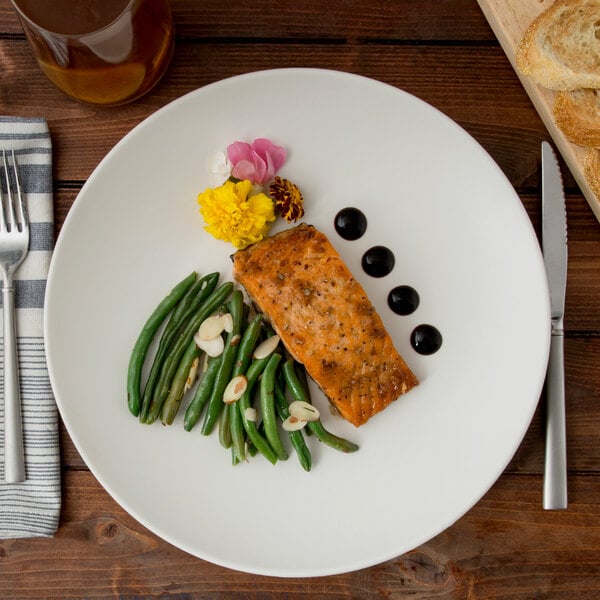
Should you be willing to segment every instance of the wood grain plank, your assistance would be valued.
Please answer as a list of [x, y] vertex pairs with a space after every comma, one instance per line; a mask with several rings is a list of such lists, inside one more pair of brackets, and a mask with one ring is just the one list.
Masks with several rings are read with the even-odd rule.
[[[427, 4], [419, 0], [405, 0], [401, 2], [374, 0], [332, 0], [325, 5], [319, 0], [262, 0], [255, 2], [224, 2], [217, 0], [171, 0], [177, 36], [197, 39], [234, 38], [258, 39], [263, 38], [286, 40], [290, 39], [367, 40], [464, 40], [490, 42], [494, 37], [475, 0], [447, 0]], [[0, 0], [0, 33], [21, 34], [21, 29], [9, 0]]]
[[451, 527], [427, 543], [403, 555], [369, 569], [330, 577], [307, 579], [260, 577], [228, 570], [188, 555], [160, 539], [137, 522], [112, 500], [88, 472], [66, 472], [64, 506], [59, 530], [54, 539], [0, 541], [0, 598], [65, 598], [146, 597], [164, 595], [174, 598], [308, 598], [372, 600], [387, 598], [496, 599], [539, 598], [592, 600], [600, 595], [600, 477], [576, 477], [571, 479], [571, 504], [567, 512], [543, 511], [541, 507], [541, 478], [537, 476], [503, 476], [473, 509]]
[[[89, 472], [62, 424], [60, 433], [63, 470], [63, 509], [60, 528], [54, 539], [0, 540], [0, 598], [101, 598], [154, 597], [249, 600], [302, 599], [349, 600], [414, 599], [472, 600], [595, 599], [600, 595], [600, 372], [596, 365], [600, 350], [599, 278], [600, 234], [596, 218], [567, 170], [570, 259], [566, 348], [570, 505], [567, 512], [542, 511], [543, 407], [539, 408], [520, 447], [504, 475], [467, 515], [434, 539], [404, 555], [366, 570], [318, 579], [277, 579], [234, 572], [192, 557], [155, 536], [117, 505]], [[134, 104], [112, 109], [97, 109], [69, 100], [42, 78], [7, 0], [0, 0], [0, 114], [45, 115], [49, 120], [54, 146], [56, 192], [55, 212], [57, 236], [82, 183], [113, 145], [138, 123], [177, 96], [227, 76], [260, 69], [291, 66], [332, 68], [371, 76], [419, 96], [455, 119], [483, 145], [517, 188], [535, 229], [539, 234], [539, 143], [550, 136], [475, 0], [422, 1], [334, 0], [326, 5], [316, 0], [237, 2], [172, 0], [178, 36], [176, 54], [166, 77], [152, 93]]]
[[[597, 354], [600, 350], [600, 339], [596, 337], [575, 337], [567, 336], [565, 340], [565, 375], [568, 463], [569, 473], [600, 473], [600, 379], [594, 375]], [[524, 473], [543, 474], [544, 465], [545, 390], [523, 441], [506, 470], [511, 473]]]

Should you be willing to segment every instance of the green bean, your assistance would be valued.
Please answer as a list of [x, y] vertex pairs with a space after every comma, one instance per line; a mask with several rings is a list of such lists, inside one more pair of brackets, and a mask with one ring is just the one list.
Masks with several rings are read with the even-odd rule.
[[[288, 360], [294, 365], [294, 372], [296, 376], [294, 381], [303, 388], [297, 392], [305, 395], [310, 396], [306, 371], [302, 364], [298, 363], [285, 347], [283, 347], [284, 363], [282, 363], [282, 367], [283, 367]], [[278, 372], [278, 381], [283, 391], [289, 387], [284, 374], [284, 369], [280, 368]], [[303, 432], [306, 437], [312, 436], [312, 432], [308, 428], [304, 428]]]
[[[304, 438], [303, 432], [300, 429], [295, 431], [289, 431], [288, 433], [291, 444], [295, 451], [302, 468], [306, 471], [310, 471], [312, 464], [311, 454]], [[279, 381], [277, 381], [275, 388], [275, 405], [279, 419], [283, 422], [290, 416], [287, 399]]]
[[196, 280], [173, 310], [165, 328], [161, 342], [164, 346], [177, 332], [177, 328], [189, 317], [189, 313], [194, 310], [194, 306], [197, 308], [200, 302], [208, 296], [216, 286], [219, 277], [219, 273], [211, 273]]
[[229, 405], [226, 405], [221, 413], [218, 421], [219, 425], [219, 440], [222, 446], [227, 449], [232, 447], [232, 438], [230, 424], [230, 418]]
[[308, 388], [304, 387], [298, 377], [295, 368], [296, 361], [291, 356], [282, 364], [282, 370], [284, 377], [286, 386], [289, 390], [294, 400], [297, 400], [311, 403], [311, 399], [308, 392]]
[[246, 439], [245, 432], [238, 407], [236, 401], [225, 408], [228, 415], [229, 428], [230, 432], [230, 436], [232, 443], [232, 450], [235, 463], [245, 461], [245, 445]]
[[326, 430], [320, 420], [310, 421], [306, 425], [320, 441], [337, 450], [346, 453], [351, 453], [359, 450], [359, 446], [356, 444], [344, 438], [337, 436]]
[[[258, 454], [258, 450], [251, 440], [249, 438], [247, 441], [247, 452], [252, 458]], [[264, 423], [261, 421], [257, 427], [257, 431], [260, 436], [264, 437]]]
[[[286, 352], [286, 358], [294, 360], [294, 371], [297, 377], [299, 385], [301, 385], [305, 395], [307, 395], [310, 399], [310, 393], [308, 381], [306, 371], [303, 365], [297, 362], [290, 354]], [[313, 434], [309, 427], [304, 427], [303, 432], [307, 437], [311, 437]], [[280, 369], [282, 380], [283, 378], [283, 387], [285, 390], [285, 377], [283, 373], [283, 369]]]
[[230, 310], [233, 321], [233, 326], [232, 331], [228, 333], [223, 352], [220, 367], [215, 380], [201, 432], [204, 435], [209, 435], [212, 431], [218, 419], [224, 405], [223, 398], [223, 393], [231, 378], [231, 374], [241, 338], [241, 333], [243, 322], [243, 314], [244, 306], [242, 293], [239, 289], [233, 292], [230, 304]]
[[255, 445], [250, 441], [252, 440], [248, 440], [247, 447], [247, 454], [252, 457], [257, 456], [255, 455], [259, 452]]
[[201, 352], [193, 339], [188, 346], [177, 369], [173, 382], [168, 395], [161, 409], [161, 420], [163, 424], [168, 425], [172, 424], [180, 406], [184, 393], [186, 383], [188, 379], [193, 362], [200, 356]]
[[253, 407], [251, 402], [253, 387], [268, 363], [269, 357], [253, 360], [247, 371], [246, 375], [248, 382], [247, 388], [240, 398], [237, 403], [244, 428], [252, 445], [274, 465], [277, 461], [277, 456], [275, 452], [271, 447], [268, 441], [259, 431], [255, 421], [248, 419], [247, 409]]
[[[327, 445], [339, 451], [348, 453], [357, 451], [360, 447], [354, 443], [333, 434], [326, 430], [319, 418], [317, 421], [308, 421], [307, 426], [318, 439]], [[283, 365], [283, 371], [285, 378], [287, 387], [294, 399], [311, 403], [311, 398], [306, 387], [306, 390], [298, 378], [295, 369], [295, 361], [290, 357]]]
[[164, 359], [180, 329], [185, 323], [189, 317], [189, 312], [210, 294], [217, 284], [219, 273], [212, 273], [197, 280], [189, 289], [173, 310], [160, 339], [148, 377], [142, 398], [142, 405], [140, 411], [140, 423], [145, 423], [147, 419], [153, 392]]
[[298, 381], [302, 387], [306, 395], [310, 396], [309, 386], [307, 377], [306, 370], [303, 365], [294, 360], [294, 368]]
[[160, 326], [165, 320], [167, 316], [197, 278], [197, 273], [193, 272], [177, 284], [165, 298], [159, 303], [145, 323], [134, 345], [128, 366], [127, 385], [127, 394], [128, 408], [132, 415], [137, 417], [140, 411], [141, 403], [141, 383], [143, 366], [150, 346]]
[[[262, 315], [257, 313], [243, 333], [238, 349], [231, 376], [232, 378], [245, 373], [251, 360], [253, 350], [260, 334], [263, 321]], [[226, 408], [228, 415], [227, 419], [230, 429], [230, 435], [232, 443], [233, 460], [235, 464], [245, 461], [245, 432], [241, 418], [240, 412], [237, 406], [237, 402], [229, 404]]]
[[243, 374], [247, 369], [252, 358], [252, 354], [261, 331], [263, 320], [262, 314], [257, 314], [252, 320], [244, 332], [240, 341], [237, 352], [235, 362], [233, 367], [232, 376]]
[[265, 428], [265, 435], [271, 447], [275, 452], [279, 460], [286, 460], [288, 456], [286, 451], [279, 436], [278, 429], [277, 414], [275, 408], [275, 377], [278, 365], [281, 360], [281, 354], [273, 352], [270, 356], [260, 381], [260, 403], [262, 418]]
[[184, 417], [184, 429], [189, 432], [195, 426], [199, 419], [203, 409], [210, 396], [212, 388], [221, 360], [221, 356], [208, 358], [208, 363], [205, 371], [202, 375], [191, 401], [186, 410]]
[[189, 319], [202, 303], [212, 292], [216, 286], [219, 277], [219, 273], [212, 273], [197, 280], [182, 299], [176, 306], [163, 332], [144, 390], [141, 408], [139, 415], [140, 422], [146, 424], [156, 382], [166, 355], [172, 346], [177, 335], [187, 323]]
[[227, 281], [213, 291], [210, 295], [202, 304], [175, 341], [173, 347], [165, 356], [155, 388], [146, 423], [151, 423], [155, 421], [169, 392], [172, 381], [182, 356], [190, 343], [202, 322], [215, 311], [230, 294], [233, 288], [233, 283]]

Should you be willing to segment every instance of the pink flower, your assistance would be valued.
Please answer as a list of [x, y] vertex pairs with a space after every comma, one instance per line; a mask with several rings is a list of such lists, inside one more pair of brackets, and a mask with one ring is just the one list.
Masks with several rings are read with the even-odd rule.
[[241, 180], [250, 180], [253, 184], [262, 185], [273, 179], [277, 172], [286, 161], [286, 152], [285, 148], [275, 145], [269, 139], [258, 138], [252, 144], [236, 141], [228, 146], [227, 153], [229, 160], [233, 166], [231, 176]]

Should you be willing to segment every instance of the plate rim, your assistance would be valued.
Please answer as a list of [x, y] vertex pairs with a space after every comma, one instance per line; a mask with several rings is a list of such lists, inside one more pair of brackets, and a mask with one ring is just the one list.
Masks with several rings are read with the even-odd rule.
[[[289, 68], [259, 70], [223, 78], [191, 91], [171, 101], [141, 121], [129, 131], [111, 148], [94, 169], [80, 190], [65, 218], [60, 234], [57, 238], [48, 274], [45, 296], [44, 319], [44, 338], [49, 349], [47, 325], [47, 311], [48, 301], [53, 293], [53, 283], [55, 266], [54, 255], [62, 250], [63, 231], [69, 231], [71, 221], [81, 205], [89, 187], [93, 186], [98, 173], [131, 137], [151, 125], [169, 111], [175, 111], [180, 103], [188, 101], [190, 97], [200, 95], [213, 88], [248, 79], [282, 73], [297, 75], [316, 73], [360, 80], [369, 85], [382, 86], [391, 90], [411, 97], [453, 125], [470, 139], [486, 157], [488, 161], [507, 182], [521, 208], [523, 218], [528, 220], [533, 238], [535, 234], [526, 210], [514, 188], [499, 166], [480, 143], [461, 126], [447, 115], [427, 102], [400, 88], [367, 76], [331, 69], [293, 67]], [[336, 569], [330, 569], [320, 572], [312, 569], [302, 572], [295, 571], [288, 574], [266, 570], [246, 569], [236, 564], [206, 556], [200, 556], [196, 550], [178, 541], [161, 527], [148, 522], [140, 512], [122, 500], [120, 495], [106, 480], [103, 474], [97, 472], [95, 466], [88, 463], [87, 454], [78, 435], [73, 432], [71, 418], [65, 418], [63, 401], [55, 390], [57, 386], [50, 350], [47, 352], [48, 370], [58, 408], [71, 440], [92, 474], [117, 503], [145, 527], [169, 543], [194, 556], [237, 571], [275, 577], [313, 577], [334, 575], [371, 567], [395, 557], [398, 553], [383, 556]], [[537, 385], [537, 398], [531, 405], [531, 410], [527, 420], [523, 423], [518, 442], [499, 472], [490, 476], [490, 484], [460, 515], [449, 520], [436, 536], [450, 527], [464, 516], [480, 501], [503, 473], [521, 444], [529, 428], [543, 388], [545, 378], [541, 373]], [[549, 294], [546, 310], [548, 317], [548, 328], [543, 344], [547, 363], [550, 347]], [[423, 538], [413, 549], [433, 538], [425, 533]], [[545, 269], [540, 251], [537, 258], [541, 268]]]

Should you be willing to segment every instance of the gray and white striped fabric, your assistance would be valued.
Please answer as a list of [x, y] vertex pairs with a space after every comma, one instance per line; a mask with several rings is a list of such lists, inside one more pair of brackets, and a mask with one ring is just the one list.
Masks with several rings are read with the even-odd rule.
[[[43, 331], [43, 319], [45, 284], [53, 247], [52, 152], [50, 136], [46, 121], [40, 118], [0, 117], [0, 149], [15, 150], [28, 206], [30, 222], [30, 246], [28, 255], [15, 275], [15, 293], [17, 340], [21, 385], [21, 396], [27, 481], [19, 484], [4, 483], [4, 407], [2, 378], [0, 378], [0, 539], [52, 536], [57, 531], [61, 501], [60, 456], [58, 434], [58, 415], [47, 371]], [[4, 364], [3, 355], [4, 345], [0, 342], [0, 373]]]

